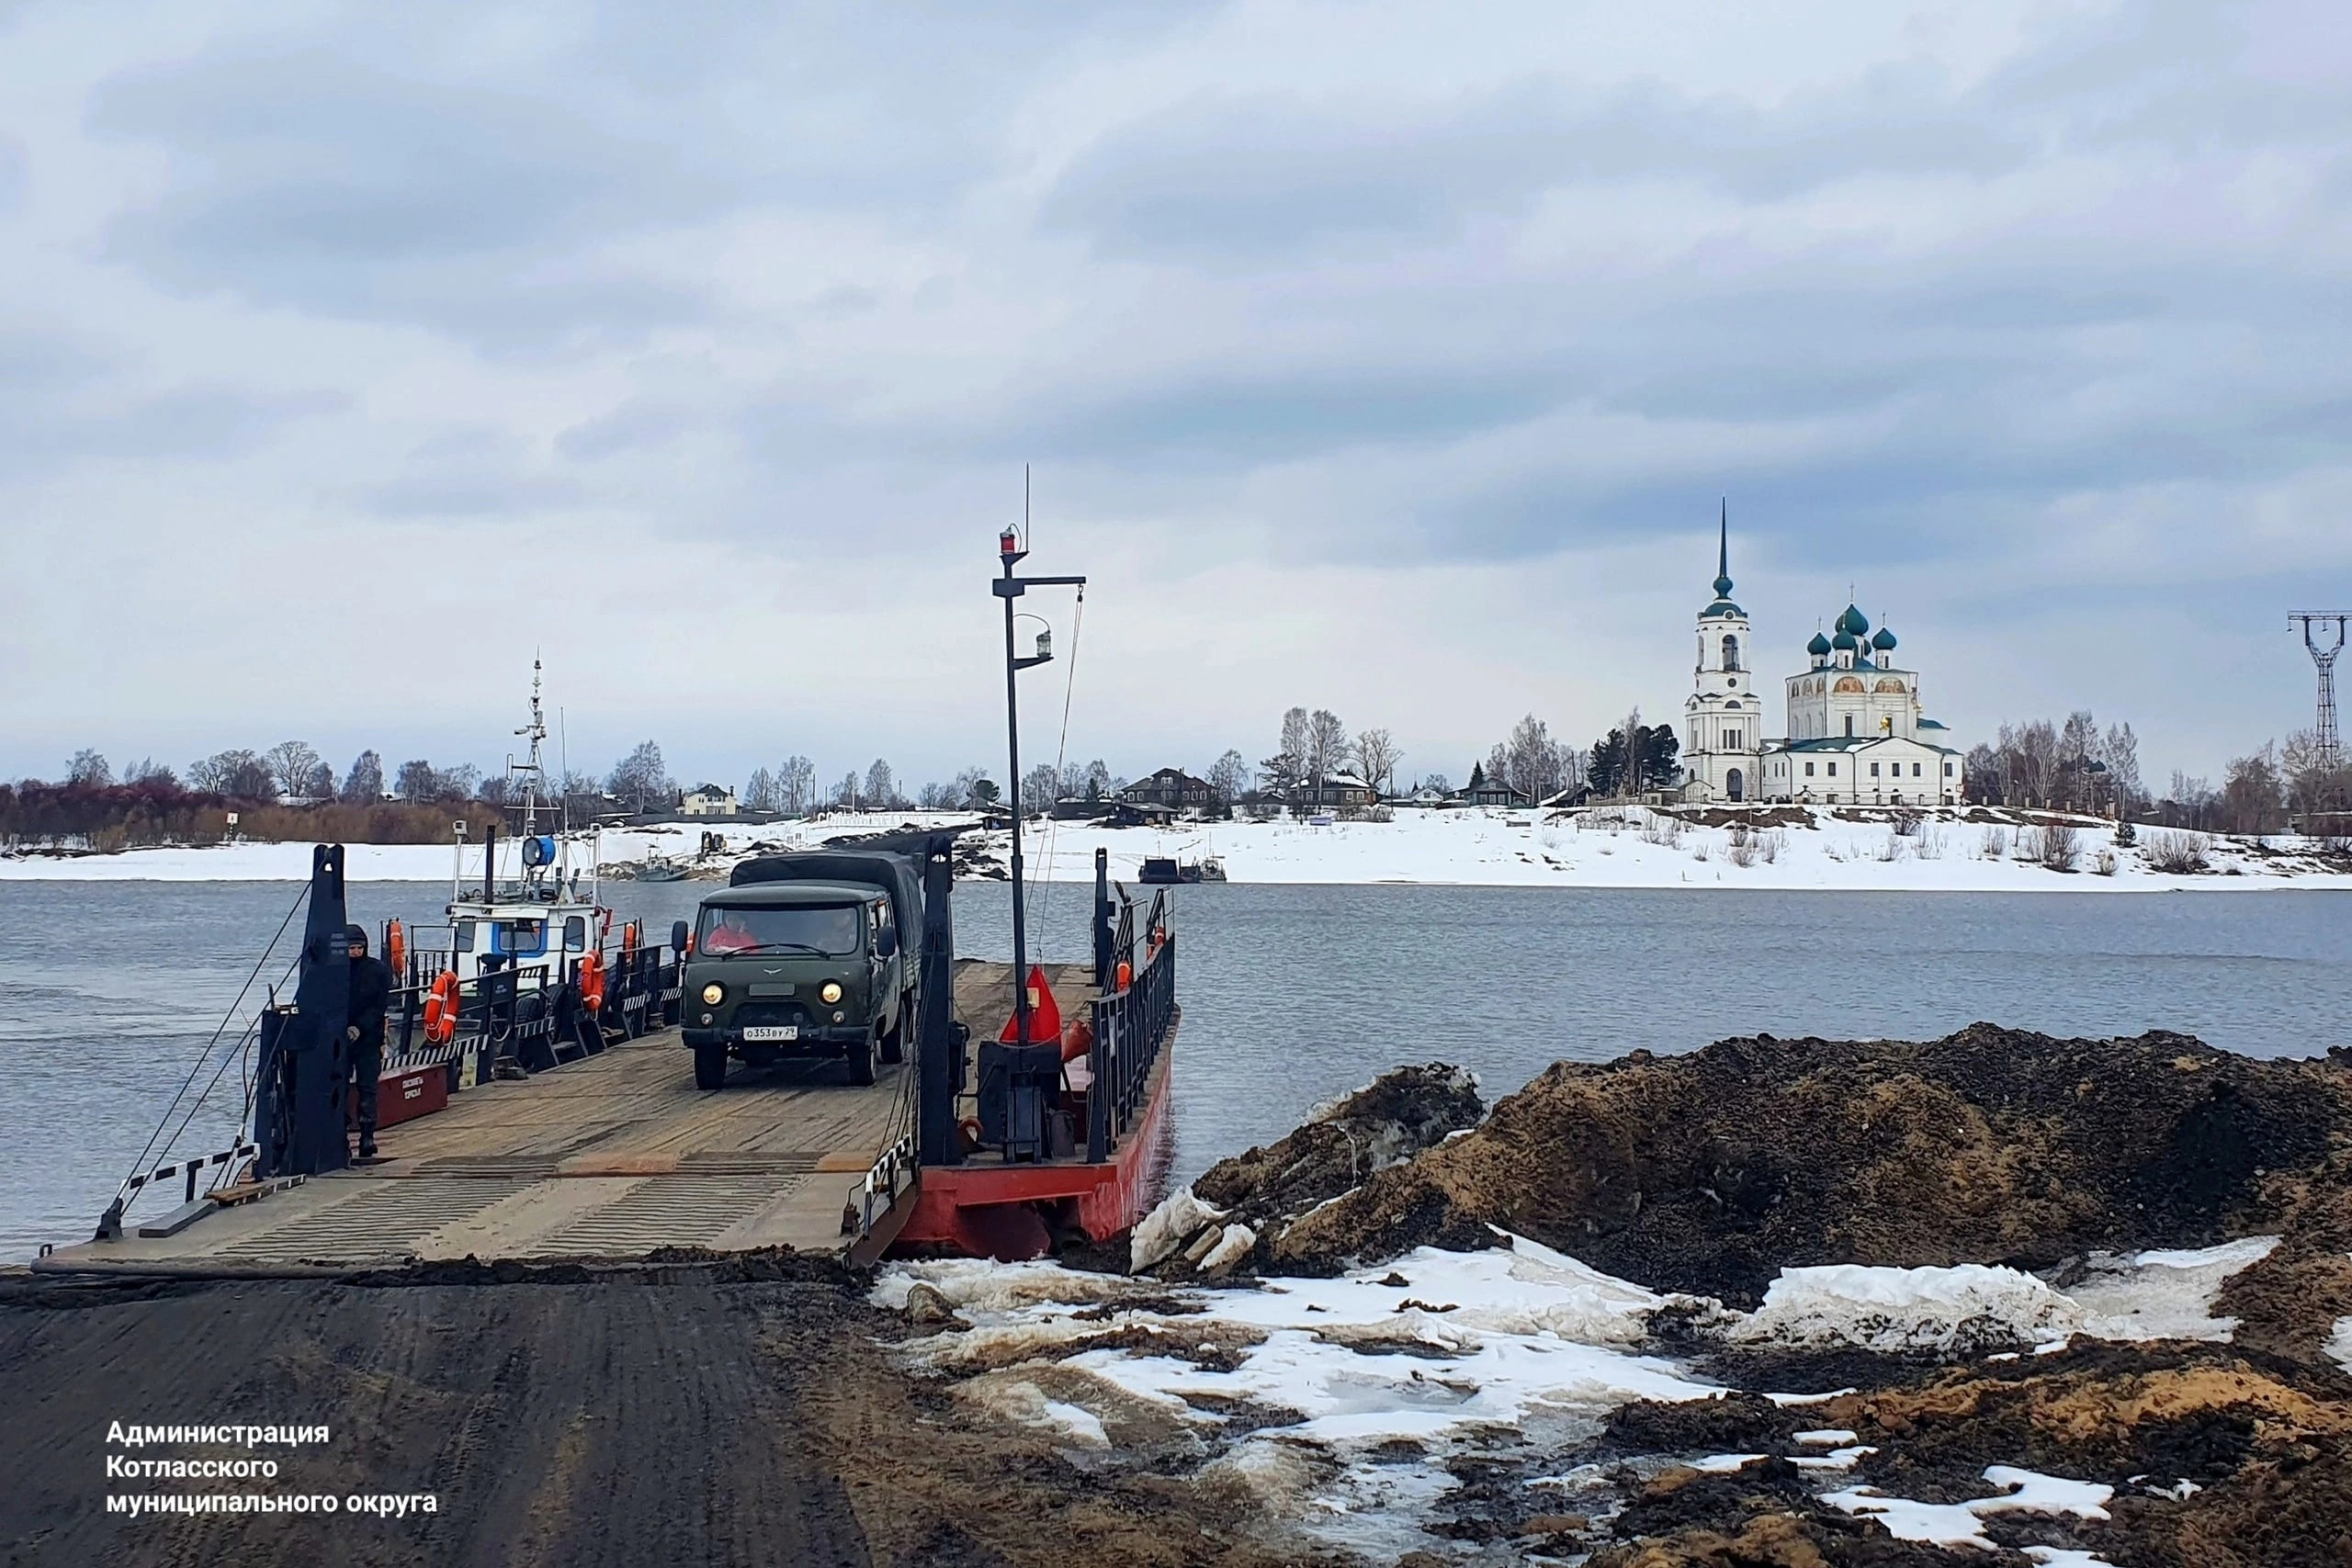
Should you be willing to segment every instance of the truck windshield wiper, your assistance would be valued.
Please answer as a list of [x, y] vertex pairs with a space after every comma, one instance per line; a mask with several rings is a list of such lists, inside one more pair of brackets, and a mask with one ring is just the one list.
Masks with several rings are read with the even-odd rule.
[[833, 956], [822, 949], [807, 943], [793, 942], [774, 942], [760, 943], [751, 947], [736, 950], [741, 953], [752, 953], [774, 951], [792, 950], [825, 956]]

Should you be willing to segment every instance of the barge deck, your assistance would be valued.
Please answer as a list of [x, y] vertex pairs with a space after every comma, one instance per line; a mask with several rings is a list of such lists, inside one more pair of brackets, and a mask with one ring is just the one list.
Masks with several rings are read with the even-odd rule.
[[[695, 1089], [691, 1056], [671, 1026], [520, 1080], [484, 1082], [452, 1099], [445, 1110], [386, 1131], [381, 1162], [312, 1177], [216, 1212], [170, 1236], [138, 1234], [58, 1249], [35, 1266], [46, 1271], [234, 1278], [334, 1275], [435, 1260], [635, 1259], [666, 1247], [731, 1252], [779, 1247], [868, 1262], [894, 1241], [920, 1204], [922, 1175], [909, 1159], [865, 1203], [871, 1172], [911, 1139], [916, 1111], [915, 1063], [889, 1069], [872, 1087], [851, 1086], [836, 1063], [789, 1063], [764, 1072], [738, 1071], [716, 1092]], [[1010, 1012], [1011, 965], [967, 958], [954, 967], [955, 1012], [975, 1041], [994, 1038]], [[1093, 998], [1088, 964], [1046, 964], [1047, 983], [1070, 1001]], [[1052, 1190], [1056, 1171], [1094, 1169], [1074, 1157], [1021, 1165], [1034, 1191]], [[1155, 1104], [1164, 1092], [1165, 1052], [1144, 1099]], [[954, 1176], [1008, 1168], [992, 1162], [957, 1167]]]

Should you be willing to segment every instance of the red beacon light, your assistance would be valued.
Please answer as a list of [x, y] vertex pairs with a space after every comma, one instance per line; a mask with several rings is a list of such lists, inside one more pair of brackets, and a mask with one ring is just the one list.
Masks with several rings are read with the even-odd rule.
[[1016, 532], [1008, 525], [1000, 535], [1001, 554], [1007, 557], [1013, 556], [1019, 552], [1019, 540]]

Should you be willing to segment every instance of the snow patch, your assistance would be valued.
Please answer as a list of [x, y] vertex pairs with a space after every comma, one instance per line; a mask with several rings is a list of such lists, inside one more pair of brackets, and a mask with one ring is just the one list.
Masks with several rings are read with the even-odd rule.
[[2337, 1320], [2324, 1348], [2325, 1352], [2340, 1368], [2352, 1372], [2352, 1314]]
[[2037, 1278], [2007, 1268], [1969, 1264], [1951, 1267], [1904, 1269], [1853, 1264], [1784, 1269], [1770, 1284], [1761, 1307], [1733, 1324], [1725, 1337], [1741, 1344], [1763, 1341], [1806, 1346], [1847, 1346], [1877, 1351], [1967, 1355], [1990, 1348], [2038, 1341], [2080, 1329], [2084, 1315], [2078, 1306]]
[[2083, 1331], [2100, 1338], [2121, 1340], [2187, 1338], [2228, 1342], [2239, 1320], [2211, 1316], [2211, 1305], [2228, 1278], [2269, 1256], [2281, 1239], [2276, 1235], [2251, 1237], [2197, 1250], [2148, 1251], [2119, 1257], [2094, 1253], [2086, 1276], [2069, 1286], [2066, 1292], [2085, 1312]]
[[2212, 1303], [2228, 1278], [2268, 1255], [2279, 1238], [2262, 1235], [2192, 1251], [2151, 1251], [2120, 1257], [2095, 1254], [2084, 1279], [2064, 1292], [2031, 1274], [2003, 1267], [1973, 1264], [1907, 1269], [1845, 1264], [1785, 1269], [1773, 1280], [1759, 1309], [1732, 1322], [1724, 1336], [1736, 1342], [1767, 1341], [1810, 1346], [1846, 1346], [1878, 1351], [2011, 1356], [2019, 1345], [2043, 1355], [2063, 1350], [2075, 1335], [2125, 1341], [2171, 1337], [2229, 1341], [2237, 1320], [2211, 1316]]
[[1982, 1531], [1983, 1517], [1996, 1513], [2018, 1512], [2070, 1515], [2079, 1518], [2103, 1520], [2109, 1517], [2105, 1506], [2114, 1491], [2109, 1485], [2060, 1479], [2013, 1467], [1996, 1465], [1984, 1471], [1984, 1480], [2004, 1490], [1995, 1496], [1950, 1505], [1928, 1504], [1885, 1495], [1871, 1487], [1853, 1488], [1826, 1495], [1823, 1500], [1847, 1512], [1876, 1518], [1898, 1540], [1927, 1542], [1948, 1547], [1971, 1546], [1992, 1550], [1996, 1544]]

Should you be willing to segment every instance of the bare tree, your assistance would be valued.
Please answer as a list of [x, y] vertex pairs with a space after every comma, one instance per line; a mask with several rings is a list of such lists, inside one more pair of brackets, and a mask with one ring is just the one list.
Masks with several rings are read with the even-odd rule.
[[796, 754], [786, 761], [778, 773], [779, 808], [788, 815], [802, 816], [813, 808], [816, 799], [813, 765], [807, 757]]
[[1554, 740], [1544, 722], [1530, 713], [1518, 722], [1504, 745], [1510, 783], [1538, 803], [1553, 797], [1568, 785], [1567, 774], [1572, 749]]
[[70, 761], [67, 780], [68, 784], [102, 788], [111, 786], [114, 781], [112, 771], [106, 758], [95, 750], [85, 749], [75, 752]]
[[2258, 750], [2228, 762], [2219, 806], [2229, 831], [2259, 835], [2277, 831], [2281, 825], [2284, 805], [2284, 779], [2278, 765], [2275, 742], [2267, 742]]
[[1207, 777], [1217, 804], [1230, 808], [1249, 788], [1250, 778], [1249, 764], [1240, 751], [1228, 749], [1212, 767]]
[[258, 755], [248, 750], [227, 750], [190, 764], [189, 785], [199, 792], [220, 794], [243, 799], [262, 799], [274, 792], [275, 781], [268, 768]]
[[151, 757], [144, 757], [126, 766], [119, 775], [120, 782], [126, 784], [134, 784], [152, 781], [163, 783], [177, 784], [177, 775], [169, 766], [156, 761]]
[[771, 811], [776, 809], [777, 787], [775, 776], [763, 766], [755, 769], [747, 780], [741, 802], [748, 810]]
[[615, 767], [605, 784], [609, 794], [641, 812], [650, 806], [667, 806], [676, 788], [667, 771], [659, 744], [650, 739], [640, 743]]
[[834, 804], [845, 809], [856, 809], [864, 804], [861, 795], [861, 782], [859, 774], [853, 768], [835, 787], [833, 797]]
[[894, 773], [888, 761], [877, 757], [866, 771], [864, 793], [866, 803], [875, 809], [888, 808], [899, 803]]
[[1308, 750], [1310, 721], [1308, 711], [1302, 706], [1293, 706], [1283, 715], [1281, 736], [1277, 755], [1286, 757], [1302, 766]]
[[1310, 718], [1303, 760], [1307, 782], [1317, 786], [1345, 764], [1351, 750], [1350, 738], [1344, 726], [1336, 715], [1328, 709], [1317, 709]]
[[2128, 722], [2109, 727], [2100, 745], [2099, 757], [2106, 766], [2109, 784], [2117, 802], [2127, 809], [2145, 800], [2146, 793], [2140, 773], [2136, 736]]
[[311, 773], [321, 760], [318, 751], [305, 741], [290, 739], [282, 741], [263, 754], [281, 793], [289, 796], [302, 794]]
[[1036, 814], [1050, 811], [1057, 799], [1059, 780], [1056, 770], [1052, 764], [1040, 763], [1031, 769], [1022, 781], [1021, 793], [1021, 806], [1024, 814]]
[[318, 801], [327, 801], [336, 798], [336, 782], [331, 765], [321, 760], [314, 763], [307, 779], [296, 793]]
[[1366, 783], [1384, 795], [1393, 792], [1393, 776], [1404, 754], [1385, 728], [1375, 728], [1362, 732], [1355, 738], [1354, 750], [1358, 771]]
[[370, 805], [381, 799], [384, 792], [384, 781], [381, 759], [374, 750], [364, 750], [356, 758], [345, 776], [341, 796], [346, 803]]

